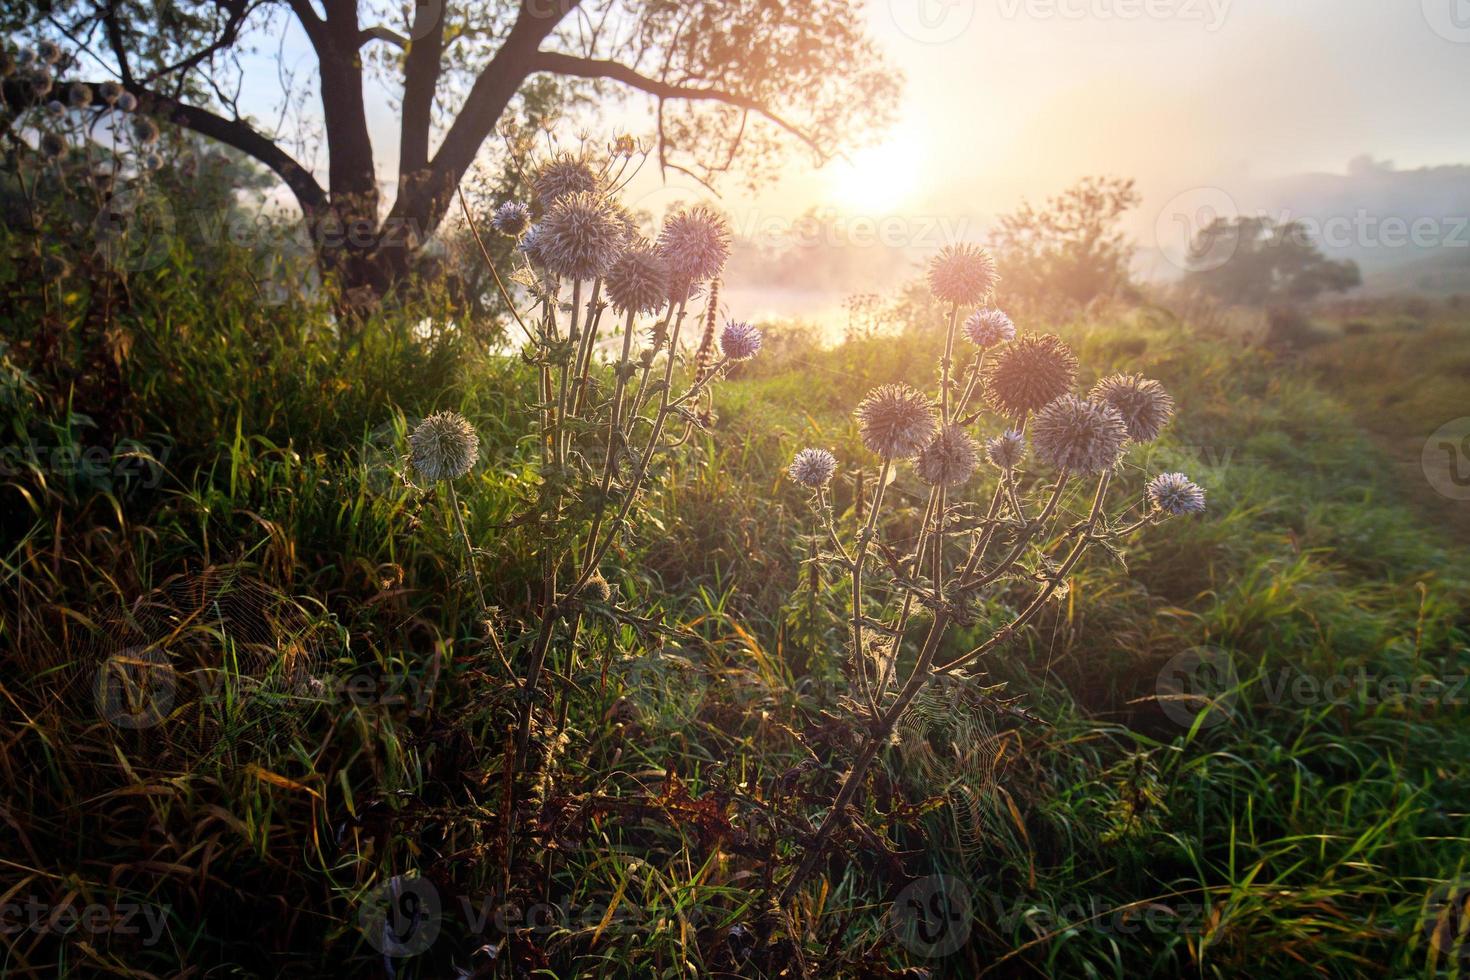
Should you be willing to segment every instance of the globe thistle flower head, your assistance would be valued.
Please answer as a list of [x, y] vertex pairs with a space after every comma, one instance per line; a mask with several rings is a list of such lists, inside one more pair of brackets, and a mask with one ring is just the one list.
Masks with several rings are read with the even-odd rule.
[[641, 243], [622, 253], [607, 272], [605, 286], [610, 304], [617, 312], [638, 314], [655, 313], [668, 301], [670, 288], [668, 271], [665, 262], [648, 243]]
[[126, 113], [130, 113], [134, 111], [138, 108], [138, 103], [137, 98], [130, 92], [124, 91], [119, 94], [116, 105], [118, 109]]
[[479, 451], [478, 438], [473, 426], [460, 414], [449, 410], [429, 415], [409, 434], [410, 461], [415, 470], [432, 482], [457, 479], [468, 473], [476, 463]]
[[1069, 393], [1060, 397], [1040, 410], [1035, 417], [1032, 430], [1032, 438], [1038, 457], [1058, 469], [1077, 475], [1088, 475], [1100, 473], [1114, 466], [1121, 456], [1128, 436], [1126, 426], [1121, 415], [1109, 405]]
[[967, 482], [973, 474], [978, 464], [978, 445], [960, 426], [951, 424], [943, 427], [933, 441], [919, 453], [915, 465], [916, 473], [922, 481], [931, 486], [958, 487]]
[[133, 121], [132, 129], [133, 135], [138, 142], [145, 145], [150, 145], [158, 141], [160, 134], [157, 124], [151, 119], [147, 117], [139, 117]]
[[499, 205], [493, 214], [491, 224], [497, 232], [517, 239], [529, 229], [531, 222], [530, 210], [525, 204], [515, 201], [506, 201]]
[[930, 261], [928, 280], [931, 291], [936, 298], [956, 305], [973, 305], [983, 302], [991, 293], [999, 279], [994, 260], [986, 249], [967, 243], [945, 246], [937, 256]]
[[982, 348], [988, 348], [1012, 341], [1016, 335], [1016, 329], [1009, 316], [997, 309], [989, 308], [975, 311], [967, 319], [964, 325], [965, 336], [975, 345]]
[[58, 134], [48, 132], [41, 137], [39, 145], [42, 154], [49, 159], [58, 159], [66, 153], [67, 144], [64, 138]]
[[30, 47], [23, 47], [17, 53], [16, 60], [19, 67], [23, 69], [28, 69], [37, 64], [39, 58], [35, 50]]
[[97, 88], [97, 94], [103, 103], [109, 106], [113, 106], [117, 104], [123, 93], [121, 86], [117, 83], [112, 81], [106, 81], [99, 84]]
[[854, 410], [862, 440], [867, 448], [884, 459], [910, 458], [919, 454], [934, 438], [937, 421], [934, 407], [928, 398], [907, 384], [886, 384], [873, 389]]
[[54, 65], [61, 61], [63, 53], [58, 45], [50, 41], [40, 41], [36, 47], [36, 54], [43, 63], [49, 65]]
[[984, 387], [987, 400], [996, 411], [1009, 418], [1019, 418], [1048, 404], [1071, 389], [1076, 379], [1078, 358], [1056, 335], [1041, 335], [1025, 335], [1005, 346], [986, 368]]
[[51, 100], [46, 105], [46, 112], [54, 118], [58, 118], [65, 114], [66, 108], [64, 104], [58, 100]]
[[725, 358], [737, 362], [752, 359], [759, 352], [763, 340], [761, 331], [750, 323], [734, 321], [727, 324], [720, 337], [721, 351]]
[[518, 247], [532, 263], [541, 264], [543, 260], [540, 246], [541, 242], [541, 228], [540, 224], [531, 226], [521, 238]]
[[722, 215], [702, 205], [690, 209], [677, 211], [666, 219], [655, 247], [667, 262], [676, 289], [715, 278], [720, 274], [729, 258], [731, 246], [731, 234], [728, 222]]
[[796, 453], [787, 471], [790, 478], [797, 483], [812, 489], [817, 489], [828, 485], [835, 474], [837, 466], [837, 460], [831, 452], [818, 448], [805, 448]]
[[1148, 442], [1156, 439], [1173, 414], [1174, 401], [1159, 382], [1137, 375], [1115, 374], [1098, 382], [1090, 391], [1090, 397], [1110, 405], [1121, 414], [1128, 428], [1130, 438], [1137, 442]]
[[93, 100], [93, 93], [91, 87], [83, 83], [72, 83], [67, 90], [68, 102], [72, 108], [84, 109], [90, 106]]
[[588, 579], [583, 588], [582, 595], [589, 601], [601, 604], [606, 604], [610, 601], [612, 594], [610, 585], [600, 572], [594, 572]]
[[1182, 474], [1177, 472], [1158, 475], [1147, 485], [1146, 496], [1151, 505], [1165, 513], [1176, 516], [1202, 513], [1206, 510], [1205, 491]]
[[549, 209], [556, 201], [570, 194], [597, 192], [600, 188], [600, 179], [586, 160], [581, 157], [566, 153], [558, 153], [535, 173], [531, 179], [532, 187], [543, 208]]
[[37, 99], [42, 98], [50, 94], [54, 86], [54, 78], [49, 68], [43, 66], [30, 73], [27, 79], [32, 93]]
[[155, 152], [151, 152], [143, 158], [143, 168], [150, 172], [157, 172], [163, 169], [164, 163], [164, 159], [161, 154]]
[[557, 199], [538, 226], [537, 248], [543, 263], [551, 273], [570, 279], [589, 279], [604, 275], [626, 245], [626, 226], [617, 212], [601, 194], [580, 191], [567, 194]]
[[1011, 429], [989, 440], [986, 446], [986, 458], [998, 468], [1009, 471], [1019, 466], [1024, 459], [1026, 450], [1026, 442], [1024, 436], [1018, 430]]

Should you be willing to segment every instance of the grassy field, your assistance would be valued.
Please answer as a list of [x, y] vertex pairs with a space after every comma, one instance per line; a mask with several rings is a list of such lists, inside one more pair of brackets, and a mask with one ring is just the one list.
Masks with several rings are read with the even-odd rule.
[[[787, 976], [848, 976], [1459, 976], [1470, 956], [1452, 913], [1470, 881], [1470, 667], [1466, 505], [1437, 498], [1413, 464], [1428, 433], [1462, 412], [1470, 323], [1448, 311], [1424, 327], [1386, 317], [1288, 353], [1211, 335], [1159, 308], [1117, 309], [1054, 325], [1093, 375], [1137, 369], [1164, 382], [1179, 408], [1163, 440], [1128, 457], [1120, 477], [1136, 493], [1149, 473], [1180, 469], [1209, 489], [1209, 513], [1130, 543], [1125, 565], [1095, 553], [1032, 629], [990, 658], [984, 689], [929, 690], [884, 759], [867, 818], [878, 833], [823, 870], [788, 916], [770, 898], [800, 846], [776, 827], [781, 812], [819, 816], [851, 749], [831, 719], [844, 695], [842, 589], [809, 563], [815, 528], [802, 494], [781, 475], [792, 450], [814, 443], [862, 460], [849, 412], [867, 388], [888, 380], [927, 383], [940, 337], [925, 327], [823, 350], [773, 327], [766, 352], [721, 389], [711, 429], [695, 438], [612, 555], [617, 612], [590, 616], [549, 778], [504, 910], [503, 766], [537, 574], [538, 526], [523, 519], [540, 475], [527, 433], [535, 379], [525, 363], [414, 316], [383, 314], [344, 355], [319, 307], [258, 307], [247, 285], [176, 261], [135, 283], [109, 335], [90, 314], [97, 297], [36, 294], [7, 331], [0, 395], [6, 406], [0, 690], [0, 904], [8, 907], [0, 971], [9, 975], [323, 975], [756, 976], [780, 961]], [[491, 608], [481, 614], [441, 500], [406, 483], [404, 434], [419, 417], [443, 407], [461, 410], [480, 432], [482, 464], [459, 487]], [[167, 724], [121, 723], [103, 680], [120, 652], [141, 658], [162, 629], [225, 661], [174, 679]], [[442, 910], [436, 940], [412, 957], [386, 958], [363, 916], [395, 875], [423, 884]], [[890, 540], [912, 536], [924, 497], [910, 475], [895, 483]], [[845, 528], [874, 473], [846, 470], [834, 488]], [[258, 665], [273, 656], [291, 663], [292, 685]], [[64, 925], [95, 907], [97, 928]]]

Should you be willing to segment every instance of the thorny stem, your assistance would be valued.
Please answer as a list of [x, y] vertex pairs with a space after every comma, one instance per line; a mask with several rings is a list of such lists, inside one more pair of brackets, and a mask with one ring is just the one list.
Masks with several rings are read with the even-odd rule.
[[890, 459], [885, 458], [882, 464], [867, 522], [859, 538], [852, 571], [852, 630], [853, 660], [863, 684], [865, 695], [874, 714], [878, 711], [873, 691], [868, 678], [868, 666], [862, 643], [862, 595], [863, 573], [869, 546], [875, 534], [877, 521], [892, 463]]

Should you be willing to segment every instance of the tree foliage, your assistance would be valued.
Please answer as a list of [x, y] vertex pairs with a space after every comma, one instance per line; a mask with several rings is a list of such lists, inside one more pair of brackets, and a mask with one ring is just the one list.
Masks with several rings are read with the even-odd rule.
[[[527, 135], [555, 104], [641, 93], [651, 101], [650, 127], [659, 167], [706, 182], [737, 166], [756, 178], [777, 168], [794, 143], [823, 161], [846, 142], [886, 118], [895, 100], [896, 78], [876, 54], [854, 0], [492, 0], [476, 3], [421, 0], [415, 9], [372, 0], [25, 0], [8, 14], [5, 26], [28, 40], [51, 39], [68, 50], [68, 62], [57, 67], [68, 81], [118, 81], [140, 101], [138, 110], [229, 145], [266, 165], [290, 189], [315, 237], [322, 266], [349, 286], [384, 290], [403, 274], [451, 208], [455, 189], [496, 132]], [[369, 103], [381, 86], [391, 94], [401, 142], [395, 182], [384, 182], [374, 162]], [[308, 49], [316, 71], [296, 73], [286, 51]], [[279, 114], [266, 121], [248, 112], [274, 91]], [[7, 103], [25, 105], [25, 84], [7, 84]]]
[[1192, 267], [1185, 282], [1225, 302], [1253, 305], [1310, 301], [1325, 292], [1344, 292], [1361, 284], [1361, 273], [1353, 261], [1336, 261], [1325, 258], [1304, 223], [1293, 221], [1279, 223], [1263, 215], [1215, 219], [1197, 235], [1189, 250]]

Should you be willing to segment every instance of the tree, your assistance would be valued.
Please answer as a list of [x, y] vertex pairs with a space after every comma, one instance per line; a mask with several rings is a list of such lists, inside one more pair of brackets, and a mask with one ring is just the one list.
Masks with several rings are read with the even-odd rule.
[[1247, 305], [1261, 305], [1310, 301], [1325, 292], [1343, 292], [1361, 284], [1361, 273], [1353, 261], [1332, 261], [1323, 255], [1303, 222], [1278, 223], [1265, 215], [1232, 218], [1216, 218], [1197, 235], [1191, 245], [1185, 283], [1226, 302]]
[[[526, 102], [601, 93], [606, 85], [652, 98], [658, 163], [706, 182], [741, 158], [755, 175], [778, 166], [774, 149], [796, 140], [822, 161], [835, 154], [843, 141], [886, 119], [894, 102], [896, 80], [877, 57], [854, 0], [487, 0], [473, 3], [421, 0], [413, 12], [379, 0], [24, 0], [0, 25], [63, 45], [71, 62], [56, 66], [83, 82], [117, 81], [138, 100], [137, 111], [225, 143], [267, 166], [295, 196], [316, 246], [320, 268], [346, 288], [370, 287], [379, 296], [410, 271], [413, 258], [449, 212], [455, 191], [487, 139]], [[382, 82], [395, 94], [400, 119], [396, 195], [385, 203], [369, 133], [368, 86]], [[294, 81], [283, 58], [276, 71], [262, 71], [247, 58], [262, 42], [284, 46], [289, 37], [301, 37], [316, 61], [315, 93]], [[280, 82], [284, 118], [308, 116], [312, 123], [268, 127], [240, 111], [240, 93]], [[6, 103], [15, 108], [42, 99], [19, 74], [5, 84]], [[325, 179], [304, 161], [319, 138], [327, 151]], [[300, 109], [314, 93], [320, 121]], [[407, 36], [382, 25], [395, 19], [407, 26]]]
[[1087, 177], [1051, 200], [1040, 211], [1024, 200], [1019, 210], [1001, 217], [999, 228], [992, 241], [1008, 295], [1036, 305], [1054, 304], [1059, 301], [1081, 306], [1100, 296], [1121, 291], [1130, 284], [1128, 269], [1133, 249], [1118, 226], [1121, 216], [1140, 202], [1132, 180], [1109, 177]]

